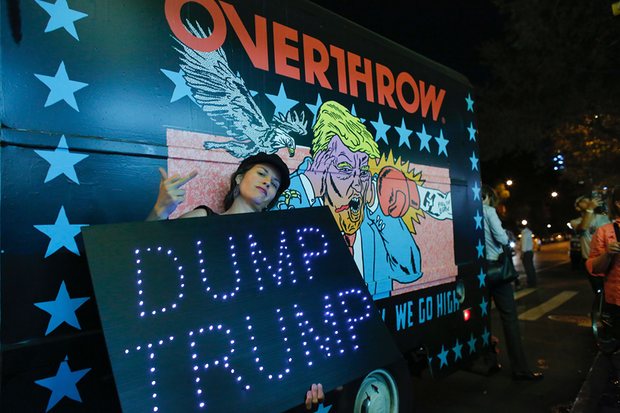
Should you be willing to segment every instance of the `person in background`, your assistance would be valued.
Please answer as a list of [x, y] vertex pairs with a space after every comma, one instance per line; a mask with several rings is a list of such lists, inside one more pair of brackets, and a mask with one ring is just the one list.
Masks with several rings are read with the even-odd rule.
[[614, 223], [608, 223], [598, 228], [592, 238], [589, 257], [586, 262], [586, 267], [590, 274], [604, 283], [602, 312], [607, 315], [608, 325], [603, 332], [601, 343], [606, 344], [601, 347], [601, 351], [610, 361], [609, 380], [602, 395], [599, 404], [605, 411], [606, 404], [610, 402], [611, 411], [616, 411], [620, 401], [620, 287], [620, 186], [615, 186], [609, 198], [609, 215]]
[[[496, 307], [500, 313], [507, 349], [512, 371], [512, 380], [524, 380], [533, 381], [542, 379], [544, 376], [542, 372], [534, 372], [529, 369], [523, 348], [518, 320], [517, 310], [511, 282], [493, 285], [489, 284], [488, 288]], [[503, 251], [501, 246], [508, 244], [509, 238], [501, 223], [496, 211], [497, 197], [494, 190], [487, 185], [483, 185], [481, 190], [483, 207], [486, 260], [489, 266], [497, 264], [499, 256]]]
[[[231, 177], [229, 190], [223, 201], [224, 211], [221, 215], [258, 212], [266, 211], [274, 206], [278, 198], [290, 185], [289, 169], [278, 155], [259, 152], [243, 160]], [[163, 220], [168, 219], [170, 215], [185, 199], [185, 191], [181, 188], [198, 174], [193, 172], [186, 176], [175, 175], [168, 178], [167, 172], [160, 167], [161, 180], [157, 200], [152, 210], [148, 216], [146, 221]], [[312, 384], [305, 396], [304, 403], [306, 410], [315, 410], [325, 397], [322, 384]], [[179, 218], [205, 217], [217, 214], [207, 206], [199, 206], [184, 214]]]
[[620, 186], [616, 186], [612, 192], [609, 201], [609, 215], [613, 222], [603, 225], [597, 229], [592, 239], [589, 256], [586, 262], [586, 268], [591, 275], [600, 279], [604, 282], [604, 294], [605, 310], [613, 316], [614, 324], [615, 337], [620, 340], [620, 243], [619, 234], [620, 236]]
[[[590, 247], [592, 236], [598, 228], [610, 222], [606, 215], [598, 213], [597, 210], [601, 204], [601, 199], [596, 196], [581, 196], [575, 200], [575, 209], [580, 213], [580, 217], [573, 219], [570, 223], [572, 228], [580, 239], [581, 253], [583, 264], [588, 259], [590, 251]], [[586, 275], [595, 294], [601, 294], [603, 283], [602, 279], [593, 277], [586, 271]]]
[[536, 287], [537, 281], [536, 270], [533, 261], [533, 237], [532, 232], [526, 224], [521, 231], [520, 247], [521, 249], [521, 259], [526, 273], [527, 279], [527, 285], [530, 289]]

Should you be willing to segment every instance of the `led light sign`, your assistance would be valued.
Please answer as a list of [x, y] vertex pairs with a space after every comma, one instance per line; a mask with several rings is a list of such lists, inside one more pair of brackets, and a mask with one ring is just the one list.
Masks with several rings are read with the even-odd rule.
[[213, 217], [162, 222], [95, 226], [84, 231], [86, 250], [109, 354], [123, 411], [142, 412], [280, 411], [301, 403], [311, 383], [320, 382], [331, 389], [399, 359], [400, 355], [380, 318], [353, 260], [328, 210], [323, 207], [290, 211]]

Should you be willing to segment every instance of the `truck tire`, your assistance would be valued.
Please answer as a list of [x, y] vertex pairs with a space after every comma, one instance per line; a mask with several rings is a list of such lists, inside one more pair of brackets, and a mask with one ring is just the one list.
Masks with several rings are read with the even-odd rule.
[[394, 364], [385, 368], [377, 369], [369, 373], [361, 382], [358, 388], [353, 405], [353, 413], [409, 413], [413, 411], [412, 400], [412, 384], [406, 364], [403, 362]]

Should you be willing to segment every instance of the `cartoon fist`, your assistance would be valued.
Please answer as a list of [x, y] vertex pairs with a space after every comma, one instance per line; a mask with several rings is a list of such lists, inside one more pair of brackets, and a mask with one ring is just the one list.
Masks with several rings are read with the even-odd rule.
[[418, 208], [420, 203], [418, 190], [415, 182], [408, 180], [403, 172], [391, 166], [386, 166], [379, 173], [377, 181], [377, 186], [379, 202], [382, 212], [386, 215], [398, 218], [404, 216], [410, 207]]

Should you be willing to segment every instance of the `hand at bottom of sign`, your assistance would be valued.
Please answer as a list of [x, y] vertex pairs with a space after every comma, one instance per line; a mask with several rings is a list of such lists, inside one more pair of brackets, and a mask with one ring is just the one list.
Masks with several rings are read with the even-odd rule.
[[307, 410], [315, 410], [318, 406], [318, 405], [324, 401], [324, 394], [322, 385], [320, 384], [312, 384], [310, 390], [308, 390], [306, 394], [305, 405]]

